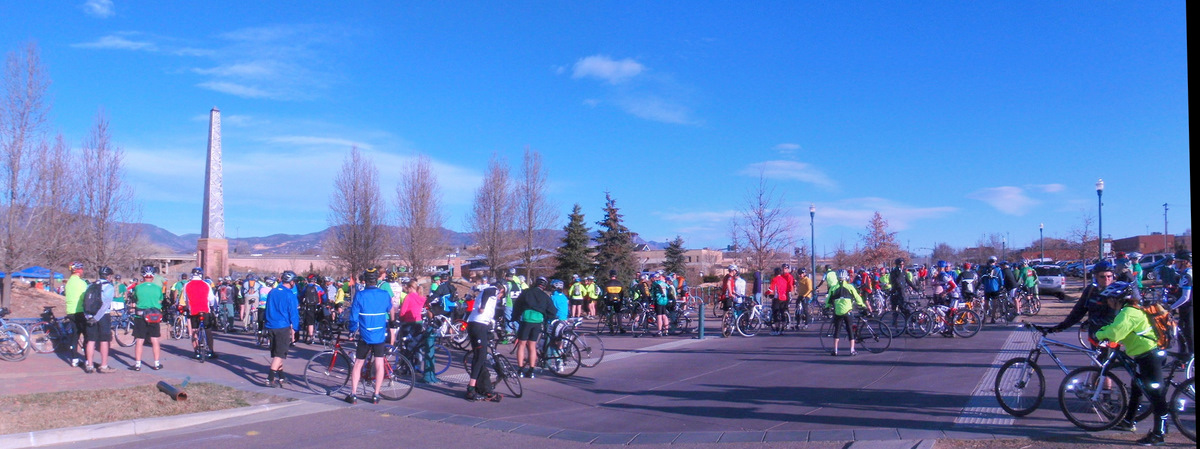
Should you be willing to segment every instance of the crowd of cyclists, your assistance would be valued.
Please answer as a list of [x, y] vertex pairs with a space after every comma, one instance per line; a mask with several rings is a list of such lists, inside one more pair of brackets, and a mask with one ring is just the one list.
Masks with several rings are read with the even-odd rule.
[[[500, 279], [479, 278], [469, 292], [459, 295], [454, 284], [435, 275], [427, 288], [396, 273], [372, 268], [351, 279], [285, 271], [278, 276], [209, 277], [198, 267], [169, 284], [152, 265], [141, 268], [140, 278], [125, 284], [107, 267], [99, 267], [95, 283], [82, 280], [83, 264], [74, 262], [65, 288], [67, 317], [83, 335], [83, 347], [70, 346], [70, 363], [89, 372], [113, 372], [108, 363], [108, 310], [132, 314], [135, 371], [143, 369], [143, 340], [151, 342], [154, 371], [162, 368], [160, 326], [182, 315], [198, 359], [218, 357], [210, 331], [205, 341], [196, 342], [197, 329], [203, 325], [257, 334], [269, 345], [272, 358], [265, 384], [278, 387], [284, 381], [283, 362], [295, 343], [325, 343], [342, 331], [358, 338], [353, 385], [346, 401], [356, 402], [359, 370], [370, 353], [382, 364], [384, 345], [415, 344], [439, 325], [435, 317], [462, 330], [473, 354], [466, 399], [499, 401], [487, 369], [488, 346], [516, 342], [516, 376], [532, 378], [539, 363], [539, 340], [561, 337], [563, 323], [595, 322], [596, 329], [614, 334], [670, 335], [691, 312], [704, 309], [704, 300], [694, 295], [683, 276], [659, 271], [640, 273], [623, 283], [614, 270], [600, 283], [594, 276], [572, 275], [569, 282], [538, 277], [530, 284], [513, 269]], [[783, 263], [769, 275], [743, 276], [738, 265], [730, 265], [710, 297], [721, 314], [748, 306], [762, 305], [773, 335], [800, 328], [823, 316], [830, 321], [833, 355], [839, 355], [841, 333], [849, 337], [849, 355], [857, 355], [856, 338], [851, 333], [856, 313], [879, 319], [889, 313], [905, 322], [891, 325], [896, 334], [912, 326], [924, 307], [950, 318], [961, 310], [980, 323], [1013, 323], [1019, 315], [1035, 315], [1040, 308], [1037, 272], [1026, 259], [1012, 264], [991, 257], [981, 265], [940, 261], [928, 267], [894, 259], [892, 267], [824, 267], [821, 277]], [[1190, 359], [1193, 355], [1191, 300], [1191, 252], [1175, 253], [1175, 270], [1163, 276], [1157, 291], [1145, 288], [1135, 252], [1112, 263], [1100, 261], [1092, 269], [1093, 277], [1069, 315], [1060, 323], [1038, 329], [1051, 334], [1085, 321], [1091, 338], [1124, 343], [1126, 354], [1145, 366], [1131, 403], [1147, 396], [1154, 408], [1155, 422], [1144, 443], [1158, 444], [1165, 433], [1164, 391], [1160, 391], [1162, 350], [1144, 337], [1155, 332], [1139, 305], [1162, 301], [1178, 320], [1180, 353]], [[106, 313], [84, 313], [85, 293], [91, 284], [103, 285]], [[1134, 430], [1131, 416], [1117, 428]], [[956, 334], [949, 325], [940, 332], [950, 338]], [[378, 381], [372, 400], [379, 401]]]

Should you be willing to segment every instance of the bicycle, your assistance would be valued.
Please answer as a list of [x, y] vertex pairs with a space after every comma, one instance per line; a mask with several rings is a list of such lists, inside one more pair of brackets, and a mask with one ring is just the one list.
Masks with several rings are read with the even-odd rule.
[[733, 305], [724, 316], [722, 324], [722, 337], [730, 337], [734, 331], [744, 337], [752, 337], [757, 335], [757, 331], [761, 324], [761, 318], [756, 314], [752, 312], [754, 306], [751, 298], [743, 295], [733, 299]]
[[[435, 343], [428, 351], [418, 348], [434, 330], [426, 326], [426, 330], [417, 335], [416, 340], [409, 336], [403, 336], [400, 344], [397, 348], [400, 355], [408, 359], [414, 367], [422, 367], [418, 369], [423, 373], [430, 370], [436, 375], [444, 374], [451, 366], [451, 353], [447, 347], [439, 343]], [[427, 362], [428, 352], [432, 351], [432, 358]]]
[[[877, 354], [886, 351], [890, 346], [892, 341], [891, 332], [885, 324], [876, 319], [869, 319], [863, 314], [854, 313], [852, 320], [851, 328], [846, 330], [847, 335], [852, 335], [857, 346], [865, 347], [869, 352]], [[823, 325], [818, 336], [823, 350], [827, 351], [832, 349], [833, 335], [833, 321], [831, 320]]]
[[206, 326], [206, 314], [198, 314], [198, 325], [194, 331], [195, 335], [192, 337], [196, 359], [203, 364], [212, 352], [212, 348], [209, 348], [207, 343], [208, 335], [208, 330]]
[[578, 333], [578, 327], [584, 319], [576, 317], [566, 319], [566, 326], [563, 331], [563, 337], [573, 342], [578, 348], [580, 352], [580, 362], [583, 367], [591, 368], [597, 366], [603, 359], [605, 352], [605, 348], [602, 340], [598, 334], [589, 332]]
[[813, 297], [807, 300], [802, 299], [797, 302], [796, 320], [793, 326], [793, 330], [807, 329], [809, 325], [815, 322], [824, 320], [825, 321], [831, 320], [833, 316], [833, 310], [822, 302], [819, 294], [814, 293]]
[[27, 329], [19, 324], [9, 323], [3, 318], [11, 312], [6, 308], [0, 308], [0, 359], [16, 362], [24, 360], [27, 356], [27, 352], [30, 346], [30, 335]]
[[[307, 362], [304, 372], [305, 386], [317, 394], [331, 395], [343, 389], [349, 384], [351, 370], [355, 360], [354, 353], [343, 349], [340, 334], [334, 336], [332, 348], [318, 353]], [[411, 393], [416, 381], [416, 372], [411, 363], [394, 346], [386, 345], [383, 383], [380, 387], [380, 397], [390, 400], [401, 400]], [[374, 391], [374, 355], [370, 352], [362, 366], [360, 380], [363, 384], [363, 391]]]
[[184, 306], [177, 305], [174, 312], [168, 321], [170, 324], [170, 328], [169, 332], [172, 339], [179, 340], [189, 337], [188, 320]]
[[912, 335], [913, 332], [908, 328], [908, 321], [913, 314], [920, 310], [920, 306], [916, 301], [909, 299], [905, 299], [898, 310], [892, 310], [889, 303], [887, 309], [876, 318], [888, 326], [889, 332], [893, 338], [898, 337], [906, 332]]
[[[536, 343], [538, 363], [538, 367], [547, 370], [559, 377], [569, 377], [576, 373], [580, 367], [582, 357], [580, 351], [573, 341], [557, 336], [552, 336], [547, 332], [543, 332]], [[509, 354], [516, 352], [515, 345]]]
[[75, 324], [70, 317], [56, 318], [53, 313], [54, 306], [45, 306], [39, 322], [34, 324], [29, 329], [31, 346], [37, 353], [48, 353], [69, 350], [73, 347], [79, 347], [80, 334], [76, 328]]
[[914, 338], [921, 338], [934, 332], [939, 332], [944, 334], [951, 333], [963, 338], [970, 338], [977, 334], [982, 328], [982, 321], [975, 312], [967, 308], [953, 308], [943, 305], [937, 305], [919, 309], [910, 315], [906, 325], [909, 332]]
[[[1103, 341], [1098, 346], [1110, 348], [1108, 356], [1097, 365], [1078, 368], [1067, 374], [1059, 388], [1059, 405], [1065, 416], [1076, 426], [1089, 431], [1100, 431], [1112, 428], [1124, 418], [1129, 407], [1128, 396], [1125, 385], [1111, 369], [1114, 363], [1123, 368], [1133, 377], [1133, 382], [1140, 382], [1137, 378], [1138, 367], [1136, 361], [1118, 349], [1119, 344]], [[1173, 362], [1162, 382], [1176, 390], [1171, 396], [1168, 409], [1172, 420], [1185, 436], [1195, 442], [1194, 394], [1194, 378], [1179, 382], [1174, 380], [1177, 364]], [[1190, 418], [1180, 415], [1181, 411], [1187, 411], [1188, 402], [1192, 414]], [[1177, 401], [1183, 401], [1183, 407], [1179, 406]]]
[[133, 330], [133, 314], [128, 308], [124, 308], [111, 317], [111, 327], [113, 339], [120, 347], [131, 347], [134, 345]]
[[1040, 298], [1031, 291], [1021, 288], [1017, 292], [1021, 305], [1019, 312], [1021, 315], [1028, 316], [1033, 316], [1038, 314], [1041, 309], [1041, 303]]
[[1050, 338], [1046, 329], [1039, 326], [1023, 323], [1029, 331], [1040, 333], [1036, 345], [1025, 357], [1015, 357], [1004, 362], [997, 373], [993, 386], [993, 393], [1000, 406], [1008, 414], [1019, 417], [1027, 415], [1039, 407], [1045, 396], [1045, 377], [1042, 369], [1037, 362], [1043, 353], [1048, 355], [1058, 368], [1066, 375], [1071, 372], [1052, 348], [1057, 347], [1085, 354], [1095, 365], [1100, 363], [1098, 359], [1100, 352], [1085, 346], [1074, 345]]
[[[485, 346], [486, 351], [485, 355], [489, 368], [489, 376], [495, 373], [495, 379], [492, 383], [493, 386], [503, 382], [513, 397], [520, 398], [523, 394], [523, 389], [517, 368], [513, 366], [507, 358], [496, 352], [496, 342], [492, 341], [490, 344]], [[474, 349], [470, 349], [464, 354], [463, 363], [468, 373], [472, 373], [473, 361], [476, 353]]]
[[789, 328], [794, 328], [792, 321], [792, 315], [789, 311], [791, 301], [789, 301], [783, 310], [778, 312], [775, 311], [773, 305], [770, 311], [765, 316], [770, 319], [765, 323], [770, 326], [772, 335], [780, 335]]

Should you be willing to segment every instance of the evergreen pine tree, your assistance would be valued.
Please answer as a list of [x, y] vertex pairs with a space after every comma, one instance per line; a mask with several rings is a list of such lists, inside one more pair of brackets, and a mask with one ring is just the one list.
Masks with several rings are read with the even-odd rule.
[[556, 258], [557, 262], [555, 278], [562, 280], [569, 285], [573, 274], [583, 275], [590, 272], [593, 267], [593, 258], [589, 247], [590, 231], [586, 226], [579, 204], [575, 204], [572, 213], [568, 216], [569, 222], [563, 229], [566, 233], [563, 239], [563, 244], [557, 250]]
[[663, 268], [666, 272], [684, 275], [687, 269], [685, 254], [686, 250], [683, 245], [684, 241], [680, 236], [676, 236], [668, 245], [664, 252], [665, 259], [663, 263]]
[[622, 217], [610, 193], [606, 193], [606, 203], [604, 209], [605, 214], [604, 219], [596, 223], [602, 228], [597, 239], [595, 272], [598, 278], [607, 278], [609, 270], [617, 270], [618, 279], [627, 280], [632, 278], [637, 269], [633, 255], [634, 247], [634, 235], [622, 222]]

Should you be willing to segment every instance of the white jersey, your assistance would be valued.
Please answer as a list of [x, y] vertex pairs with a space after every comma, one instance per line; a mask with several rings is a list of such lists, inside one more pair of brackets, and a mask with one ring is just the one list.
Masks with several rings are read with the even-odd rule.
[[497, 297], [497, 289], [493, 287], [487, 287], [478, 296], [475, 303], [475, 308], [468, 318], [469, 322], [491, 325], [494, 321], [496, 308], [499, 301]]

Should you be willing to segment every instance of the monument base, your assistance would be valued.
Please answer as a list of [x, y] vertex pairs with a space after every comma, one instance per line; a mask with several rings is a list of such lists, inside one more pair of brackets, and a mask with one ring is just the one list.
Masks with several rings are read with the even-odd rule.
[[229, 275], [228, 256], [228, 241], [225, 239], [210, 239], [201, 238], [198, 241], [197, 251], [198, 249], [197, 260], [199, 266], [203, 269], [206, 276], [214, 278]]

